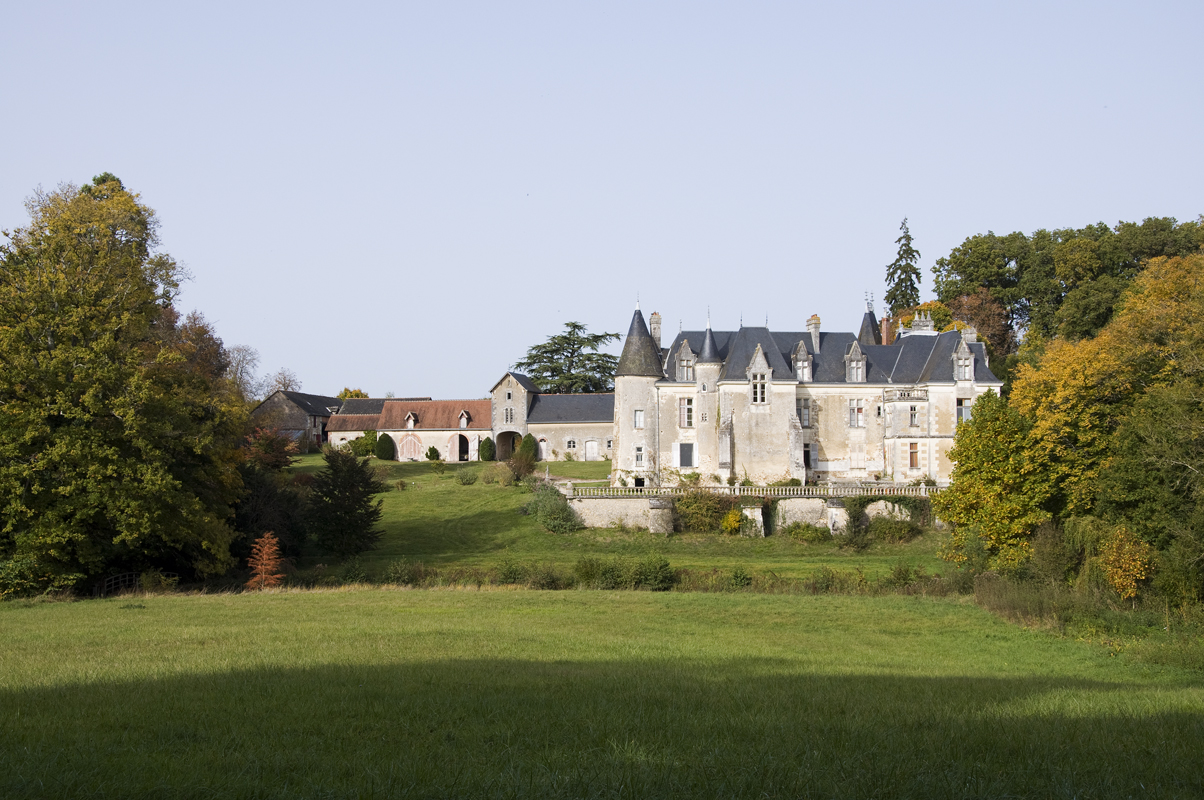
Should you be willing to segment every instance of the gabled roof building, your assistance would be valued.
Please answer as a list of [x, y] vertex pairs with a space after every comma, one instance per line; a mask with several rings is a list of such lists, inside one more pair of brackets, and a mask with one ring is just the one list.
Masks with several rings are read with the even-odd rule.
[[947, 456], [958, 421], [968, 417], [976, 396], [1003, 383], [990, 372], [986, 350], [972, 329], [937, 333], [930, 318], [920, 317], [891, 344], [883, 344], [880, 324], [868, 307], [858, 333], [822, 331], [819, 316], [811, 316], [804, 331], [773, 331], [766, 327], [742, 327], [733, 331], [681, 331], [664, 350], [637, 308], [626, 338], [615, 381], [614, 483], [673, 483], [682, 473], [699, 472], [707, 483], [750, 480], [758, 484], [793, 478], [826, 481], [882, 480], [900, 482], [928, 479], [947, 484], [952, 465]]

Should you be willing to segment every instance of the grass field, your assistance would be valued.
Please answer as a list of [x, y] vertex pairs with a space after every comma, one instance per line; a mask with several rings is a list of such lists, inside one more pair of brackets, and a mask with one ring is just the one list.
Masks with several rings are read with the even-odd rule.
[[[449, 465], [442, 475], [434, 473], [428, 463], [382, 462], [378, 465], [391, 484], [398, 479], [406, 480], [406, 490], [383, 493], [383, 537], [378, 547], [362, 556], [362, 564], [371, 575], [379, 575], [391, 561], [402, 557], [436, 566], [492, 566], [505, 559], [546, 563], [568, 568], [584, 555], [636, 557], [657, 554], [665, 556], [675, 568], [728, 569], [738, 565], [754, 572], [778, 574], [783, 577], [804, 577], [824, 566], [843, 570], [862, 569], [870, 579], [886, 573], [901, 559], [932, 572], [948, 571], [949, 565], [935, 557], [941, 538], [937, 533], [903, 545], [876, 545], [861, 553], [841, 549], [837, 544], [806, 544], [783, 537], [748, 538], [706, 534], [682, 534], [667, 538], [640, 531], [600, 529], [553, 535], [540, 527], [533, 518], [518, 513], [531, 496], [520, 488], [483, 484], [461, 485], [455, 477], [458, 469], [479, 473], [484, 464]], [[587, 480], [594, 473], [605, 476], [610, 462], [550, 462], [551, 475]], [[313, 472], [323, 468], [320, 455], [308, 455], [292, 469], [299, 472]], [[316, 553], [301, 564], [310, 566], [325, 559]]]
[[343, 797], [1196, 797], [1204, 795], [1204, 694], [1198, 674], [1143, 666], [1095, 647], [1008, 625], [965, 601], [927, 598], [365, 589], [256, 595], [155, 596], [72, 603], [0, 603], [0, 795], [6, 798]]

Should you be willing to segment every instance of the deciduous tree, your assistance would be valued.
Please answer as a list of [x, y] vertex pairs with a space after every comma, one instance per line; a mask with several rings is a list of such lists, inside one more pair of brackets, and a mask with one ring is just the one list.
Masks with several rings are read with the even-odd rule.
[[231, 567], [229, 510], [240, 489], [237, 452], [246, 407], [224, 375], [228, 365], [221, 342], [198, 314], [181, 321], [171, 307], [184, 272], [159, 247], [155, 213], [107, 173], [81, 189], [67, 184], [51, 192], [38, 192], [29, 201], [30, 224], [10, 232], [0, 254], [0, 556], [33, 565], [47, 588], [69, 586], [110, 566], [190, 568], [203, 576]]
[[251, 577], [246, 584], [247, 588], [257, 590], [278, 586], [284, 575], [278, 572], [282, 561], [278, 542], [273, 532], [269, 531], [255, 541], [248, 564], [251, 570]]

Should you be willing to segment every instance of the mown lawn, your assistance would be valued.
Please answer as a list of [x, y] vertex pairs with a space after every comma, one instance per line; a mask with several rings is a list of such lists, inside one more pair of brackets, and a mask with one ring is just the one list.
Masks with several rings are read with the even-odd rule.
[[[668, 538], [639, 531], [604, 529], [584, 530], [569, 534], [551, 534], [519, 511], [531, 496], [520, 487], [483, 484], [461, 485], [456, 476], [458, 469], [479, 475], [484, 464], [448, 465], [444, 474], [436, 474], [429, 463], [379, 462], [378, 466], [391, 485], [400, 478], [408, 488], [384, 493], [383, 537], [377, 548], [364, 554], [361, 560], [369, 574], [379, 576], [391, 561], [402, 558], [437, 566], [493, 566], [504, 560], [547, 563], [569, 568], [584, 555], [665, 556], [674, 567], [707, 570], [741, 566], [750, 571], [794, 578], [809, 576], [823, 566], [845, 570], [861, 569], [871, 579], [886, 573], [901, 559], [930, 573], [948, 571], [949, 565], [935, 556], [943, 536], [933, 533], [907, 544], [877, 544], [862, 553], [840, 548], [839, 544], [808, 544], [777, 536], [756, 539], [715, 534], [680, 534]], [[554, 475], [568, 468], [609, 469], [608, 462], [549, 462]], [[305, 456], [293, 470], [310, 473], [322, 467], [320, 455]], [[308, 567], [325, 560], [317, 552], [301, 563]]]
[[6, 798], [343, 797], [1066, 797], [1196, 797], [1204, 795], [1204, 694], [1198, 674], [1144, 666], [1081, 643], [1010, 626], [965, 601], [920, 598], [505, 591], [422, 591], [381, 588], [303, 593], [131, 597], [75, 603], [0, 603], [0, 795]]

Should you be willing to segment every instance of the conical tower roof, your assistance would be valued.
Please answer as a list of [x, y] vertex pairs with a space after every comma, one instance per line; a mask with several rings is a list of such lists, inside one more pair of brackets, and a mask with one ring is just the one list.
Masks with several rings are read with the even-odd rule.
[[882, 343], [882, 336], [880, 327], [871, 307], [867, 306], [867, 310], [863, 317], [863, 319], [859, 333], [858, 340], [861, 345], [874, 345]]
[[664, 377], [659, 349], [652, 338], [641, 312], [637, 306], [633, 316], [616, 372], [616, 377], [627, 376]]
[[719, 354], [719, 350], [712, 332], [709, 320], [709, 317], [702, 346], [697, 359], [697, 363], [723, 363]]

